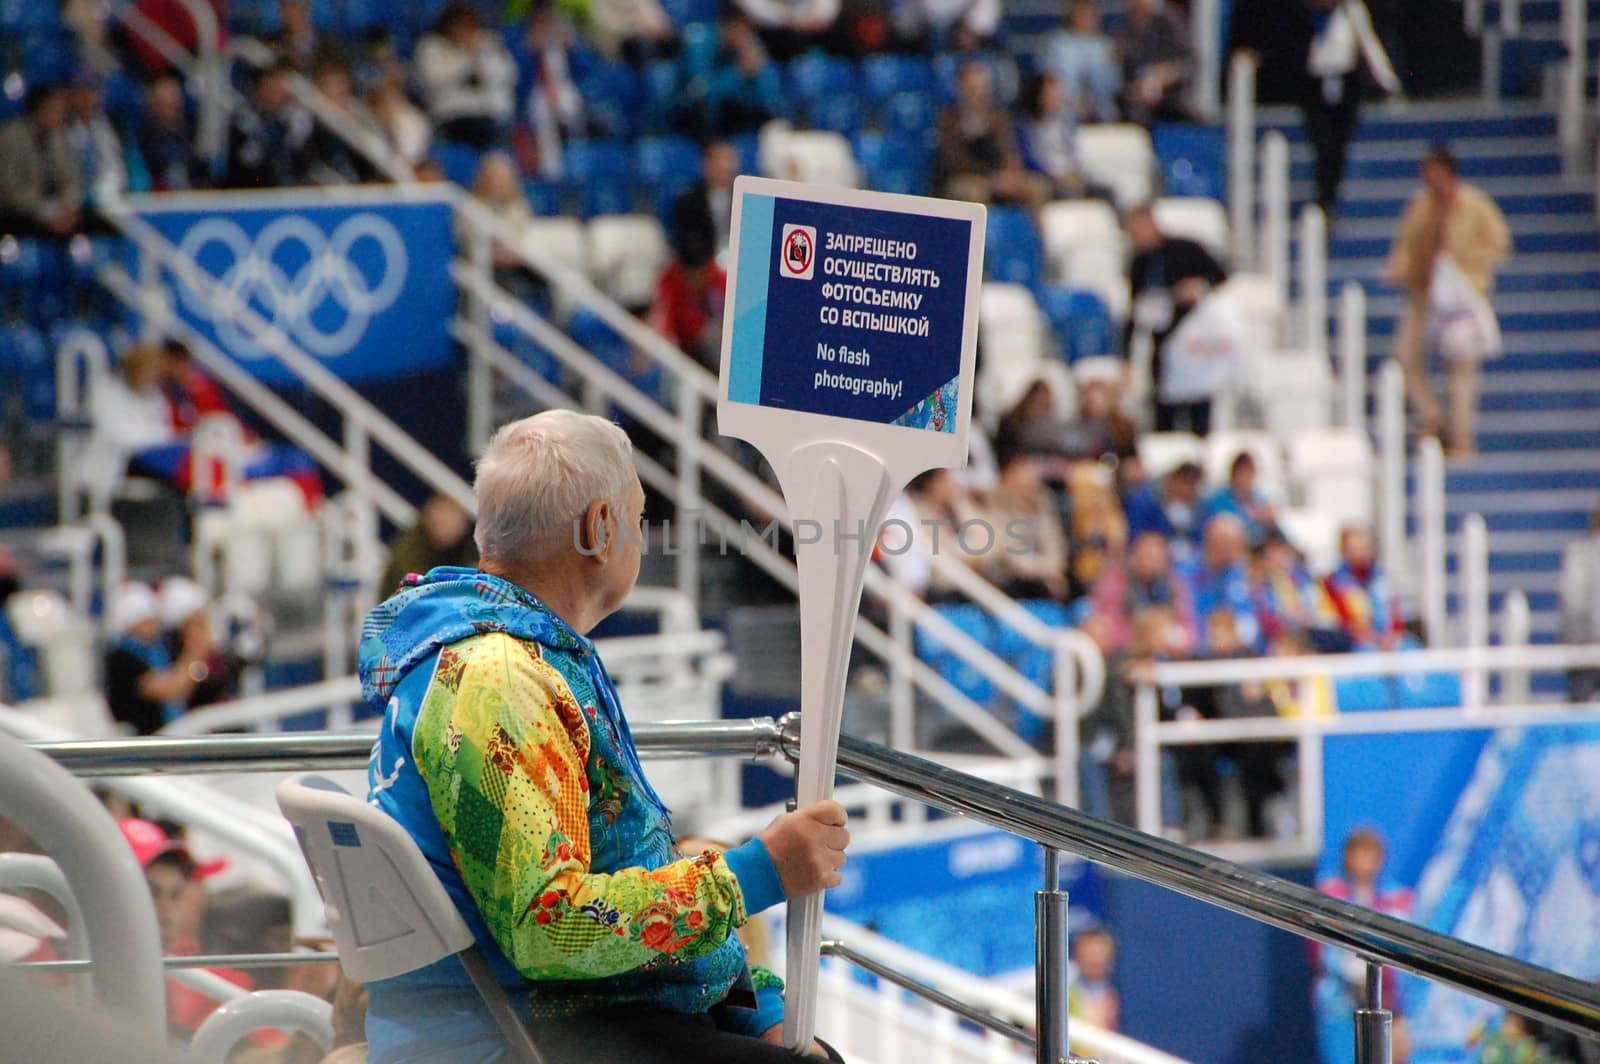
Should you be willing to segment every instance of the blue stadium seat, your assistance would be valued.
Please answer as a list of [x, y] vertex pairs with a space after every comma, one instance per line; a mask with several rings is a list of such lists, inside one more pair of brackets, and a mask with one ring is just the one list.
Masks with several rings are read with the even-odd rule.
[[27, 31], [23, 39], [22, 54], [22, 74], [31, 83], [46, 82], [63, 82], [70, 79], [78, 66], [76, 37], [72, 31], [62, 25], [41, 27]]
[[14, 386], [21, 396], [23, 416], [30, 421], [45, 422], [53, 420], [56, 414], [56, 388], [54, 364], [50, 349], [40, 331], [30, 325], [19, 323], [0, 327], [0, 380], [5, 382], [8, 394]]
[[1083, 358], [1114, 354], [1117, 350], [1117, 340], [1109, 310], [1098, 293], [1047, 284], [1037, 295], [1041, 307], [1061, 346], [1061, 353], [1069, 364]]
[[629, 139], [634, 136], [640, 119], [644, 95], [638, 76], [629, 65], [618, 62], [595, 62], [574, 79], [584, 102], [584, 106], [590, 120], [599, 124], [610, 137]]
[[645, 132], [652, 135], [664, 134], [670, 130], [673, 116], [679, 103], [679, 95], [683, 80], [682, 72], [677, 61], [669, 59], [650, 60], [644, 67], [640, 79], [643, 96], [643, 124]]
[[736, 148], [740, 158], [740, 173], [754, 175], [759, 173], [758, 157], [759, 153], [759, 138], [755, 132], [731, 135], [727, 140]]
[[852, 94], [832, 93], [810, 100], [805, 109], [806, 122], [811, 128], [836, 132], [849, 136], [860, 130], [863, 124], [863, 111], [859, 97]]
[[719, 42], [719, 31], [715, 21], [695, 22], [685, 25], [682, 31], [682, 50], [685, 74], [690, 78], [710, 74], [715, 65]]
[[701, 152], [692, 140], [681, 137], [652, 137], [639, 140], [633, 146], [632, 171], [635, 178], [642, 183], [652, 186], [672, 185], [679, 189], [699, 179]]
[[627, 179], [630, 175], [629, 153], [625, 142], [612, 139], [598, 139], [583, 141], [576, 141], [568, 145], [565, 151], [565, 166], [567, 179], [576, 183], [600, 179]]
[[1190, 196], [1225, 200], [1226, 141], [1224, 132], [1219, 128], [1188, 125], [1160, 125], [1153, 130], [1152, 139], [1163, 177], [1164, 194], [1168, 196]]
[[719, 0], [663, 0], [663, 8], [675, 26], [683, 27], [693, 23], [715, 23], [719, 13]]
[[791, 60], [786, 71], [788, 86], [795, 99], [805, 103], [830, 95], [854, 94], [858, 92], [858, 79], [856, 69], [848, 60], [819, 53], [810, 53]]
[[[992, 682], [985, 676], [933, 635], [918, 627], [915, 634], [917, 655], [955, 688], [980, 705], [988, 707], [995, 694]], [[934, 607], [939, 614], [965, 634], [987, 647], [992, 647], [995, 640], [994, 621], [981, 607], [967, 604], [946, 604]]]
[[108, 117], [119, 130], [133, 130], [142, 118], [144, 107], [144, 92], [136, 81], [124, 73], [118, 72], [107, 77], [102, 88], [105, 109]]
[[869, 186], [875, 190], [920, 195], [928, 194], [930, 173], [930, 148], [925, 139], [904, 134], [867, 132], [858, 134], [853, 140], [854, 153], [867, 176]]
[[547, 380], [559, 384], [561, 380], [561, 365], [550, 352], [529, 338], [523, 330], [510, 323], [500, 323], [493, 327], [493, 339], [520, 361], [534, 370]]
[[0, 0], [0, 28], [9, 34], [40, 28], [62, 26], [59, 4], [34, 0]]
[[1042, 242], [1027, 211], [1021, 208], [1006, 206], [991, 206], [988, 211], [985, 259], [990, 280], [1021, 284], [1036, 292], [1042, 289], [1044, 273]]
[[453, 183], [467, 187], [471, 186], [476, 177], [480, 159], [478, 150], [466, 145], [436, 139], [430, 149], [429, 155], [441, 168], [446, 178]]
[[881, 112], [880, 123], [884, 131], [919, 137], [927, 137], [934, 128], [937, 115], [933, 104], [927, 95], [913, 92], [901, 92], [893, 95], [886, 102]]
[[[568, 323], [568, 331], [574, 341], [587, 350], [613, 371], [628, 379], [648, 395], [661, 402], [665, 402], [665, 390], [660, 367], [653, 364], [644, 372], [636, 372], [633, 366], [633, 349], [628, 341], [592, 312], [584, 308], [576, 309]], [[612, 413], [621, 420], [628, 420], [614, 407]]]
[[572, 182], [578, 197], [580, 215], [586, 219], [602, 215], [631, 213], [634, 207], [633, 185], [627, 178], [602, 175]]
[[560, 182], [540, 180], [529, 180], [524, 183], [524, 194], [533, 213], [540, 216], [557, 216], [566, 212], [566, 189]]
[[894, 94], [906, 92], [930, 96], [935, 85], [931, 64], [924, 57], [911, 55], [885, 54], [868, 56], [862, 61], [862, 87], [865, 98], [874, 106], [883, 106]]

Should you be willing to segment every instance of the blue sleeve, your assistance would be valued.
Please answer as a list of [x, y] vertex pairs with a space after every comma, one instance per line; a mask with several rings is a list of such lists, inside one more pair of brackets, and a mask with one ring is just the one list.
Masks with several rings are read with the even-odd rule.
[[726, 1009], [723, 1022], [727, 1030], [747, 1037], [758, 1038], [767, 1031], [783, 1022], [784, 1014], [784, 1004], [782, 987], [766, 986], [757, 990], [757, 1009]]
[[728, 867], [734, 874], [744, 898], [746, 913], [752, 916], [787, 899], [779, 875], [764, 843], [758, 838], [754, 838], [744, 844], [728, 851], [723, 855]]

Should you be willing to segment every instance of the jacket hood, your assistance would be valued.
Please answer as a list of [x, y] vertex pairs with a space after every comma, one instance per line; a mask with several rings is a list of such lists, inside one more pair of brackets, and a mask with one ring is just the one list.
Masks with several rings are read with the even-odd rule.
[[370, 611], [362, 627], [358, 666], [363, 698], [374, 704], [386, 703], [407, 673], [415, 666], [433, 657], [441, 648], [476, 635], [500, 631], [556, 650], [586, 655], [592, 651], [592, 642], [575, 632], [536, 597], [510, 581], [473, 569], [438, 567], [421, 576], [410, 578], [405, 588]]

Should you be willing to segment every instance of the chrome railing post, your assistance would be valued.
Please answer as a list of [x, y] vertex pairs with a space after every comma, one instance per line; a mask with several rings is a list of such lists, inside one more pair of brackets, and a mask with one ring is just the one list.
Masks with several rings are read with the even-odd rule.
[[1427, 437], [1418, 444], [1416, 489], [1421, 556], [1420, 569], [1421, 612], [1429, 647], [1445, 647], [1449, 641], [1445, 575], [1446, 561], [1445, 467], [1442, 446], [1437, 438]]
[[1194, 110], [1204, 121], [1215, 122], [1222, 107], [1219, 97], [1223, 48], [1221, 0], [1196, 0], [1190, 5], [1190, 29], [1193, 52], [1197, 59], [1193, 95]]
[[1458, 569], [1461, 577], [1458, 607], [1463, 617], [1463, 640], [1474, 660], [1464, 671], [1463, 706], [1470, 711], [1481, 710], [1487, 703], [1489, 674], [1481, 662], [1482, 652], [1489, 640], [1489, 555], [1486, 523], [1480, 514], [1471, 514], [1463, 522], [1459, 538]]
[[1569, 173], [1579, 173], [1584, 163], [1584, 148], [1589, 132], [1586, 121], [1587, 103], [1588, 10], [1586, 0], [1561, 0], [1561, 39], [1566, 53], [1561, 66], [1561, 83], [1558, 117], [1558, 132], [1563, 154], [1564, 168]]
[[1135, 765], [1136, 819], [1139, 830], [1151, 834], [1159, 834], [1163, 828], [1161, 807], [1162, 769], [1161, 750], [1157, 733], [1159, 723], [1159, 710], [1157, 689], [1153, 683], [1141, 682], [1135, 691]]
[[1328, 347], [1328, 312], [1327, 283], [1328, 261], [1327, 222], [1325, 214], [1319, 206], [1313, 204], [1303, 207], [1299, 221], [1299, 251], [1300, 307], [1299, 342], [1304, 348], [1326, 354]]
[[1251, 268], [1258, 261], [1255, 234], [1256, 139], [1255, 122], [1256, 68], [1247, 56], [1236, 56], [1230, 66], [1227, 119], [1228, 151], [1229, 213], [1233, 239], [1234, 269], [1241, 271]]
[[1287, 139], [1281, 132], [1271, 131], [1263, 140], [1261, 173], [1263, 214], [1259, 263], [1260, 271], [1268, 275], [1278, 291], [1282, 306], [1289, 307], [1290, 267], [1290, 217], [1291, 201], [1290, 178], [1290, 151]]
[[1378, 525], [1378, 546], [1385, 570], [1397, 591], [1410, 592], [1416, 589], [1408, 567], [1405, 563], [1407, 500], [1405, 486], [1406, 437], [1403, 374], [1397, 362], [1388, 358], [1378, 373], [1377, 398], [1377, 431], [1379, 460]]
[[1064, 640], [1057, 642], [1054, 648], [1054, 686], [1055, 726], [1054, 743], [1056, 800], [1062, 804], [1077, 808], [1081, 807], [1079, 719], [1081, 714], [1079, 669], [1076, 650]]
[[[1519, 588], [1504, 595], [1501, 612], [1501, 646], [1507, 648], [1525, 647], [1530, 643], [1531, 627], [1531, 613], [1527, 595]], [[1530, 673], [1526, 667], [1504, 668], [1501, 672], [1500, 703], [1510, 705], [1526, 705], [1530, 700]]]
[[1047, 845], [1044, 849], [1045, 863], [1045, 884], [1035, 897], [1037, 1042], [1036, 1049], [1036, 1064], [1060, 1064], [1069, 1059], [1069, 1005], [1068, 894], [1061, 889], [1061, 851]]
[[701, 466], [700, 453], [703, 404], [699, 395], [691, 389], [681, 387], [678, 391], [678, 425], [676, 485], [676, 515], [678, 522], [678, 555], [675, 568], [677, 589], [699, 608], [701, 539], [703, 531], [701, 499]]
[[1392, 1037], [1393, 1015], [1383, 1007], [1382, 990], [1383, 966], [1369, 961], [1366, 972], [1366, 1005], [1355, 1012], [1355, 1064], [1392, 1064]]

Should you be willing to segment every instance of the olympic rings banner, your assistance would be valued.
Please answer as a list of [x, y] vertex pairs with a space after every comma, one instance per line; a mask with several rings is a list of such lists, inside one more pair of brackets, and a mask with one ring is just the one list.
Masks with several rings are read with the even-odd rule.
[[[208, 193], [142, 197], [134, 202], [137, 214], [227, 290], [276, 326], [298, 347], [351, 384], [390, 379], [448, 364], [455, 354], [447, 326], [455, 312], [455, 294], [448, 270], [453, 251], [451, 206], [441, 197], [400, 193], [389, 187]], [[222, 312], [216, 303], [167, 273], [175, 313], [268, 384], [291, 387], [300, 383], [246, 328]]]

